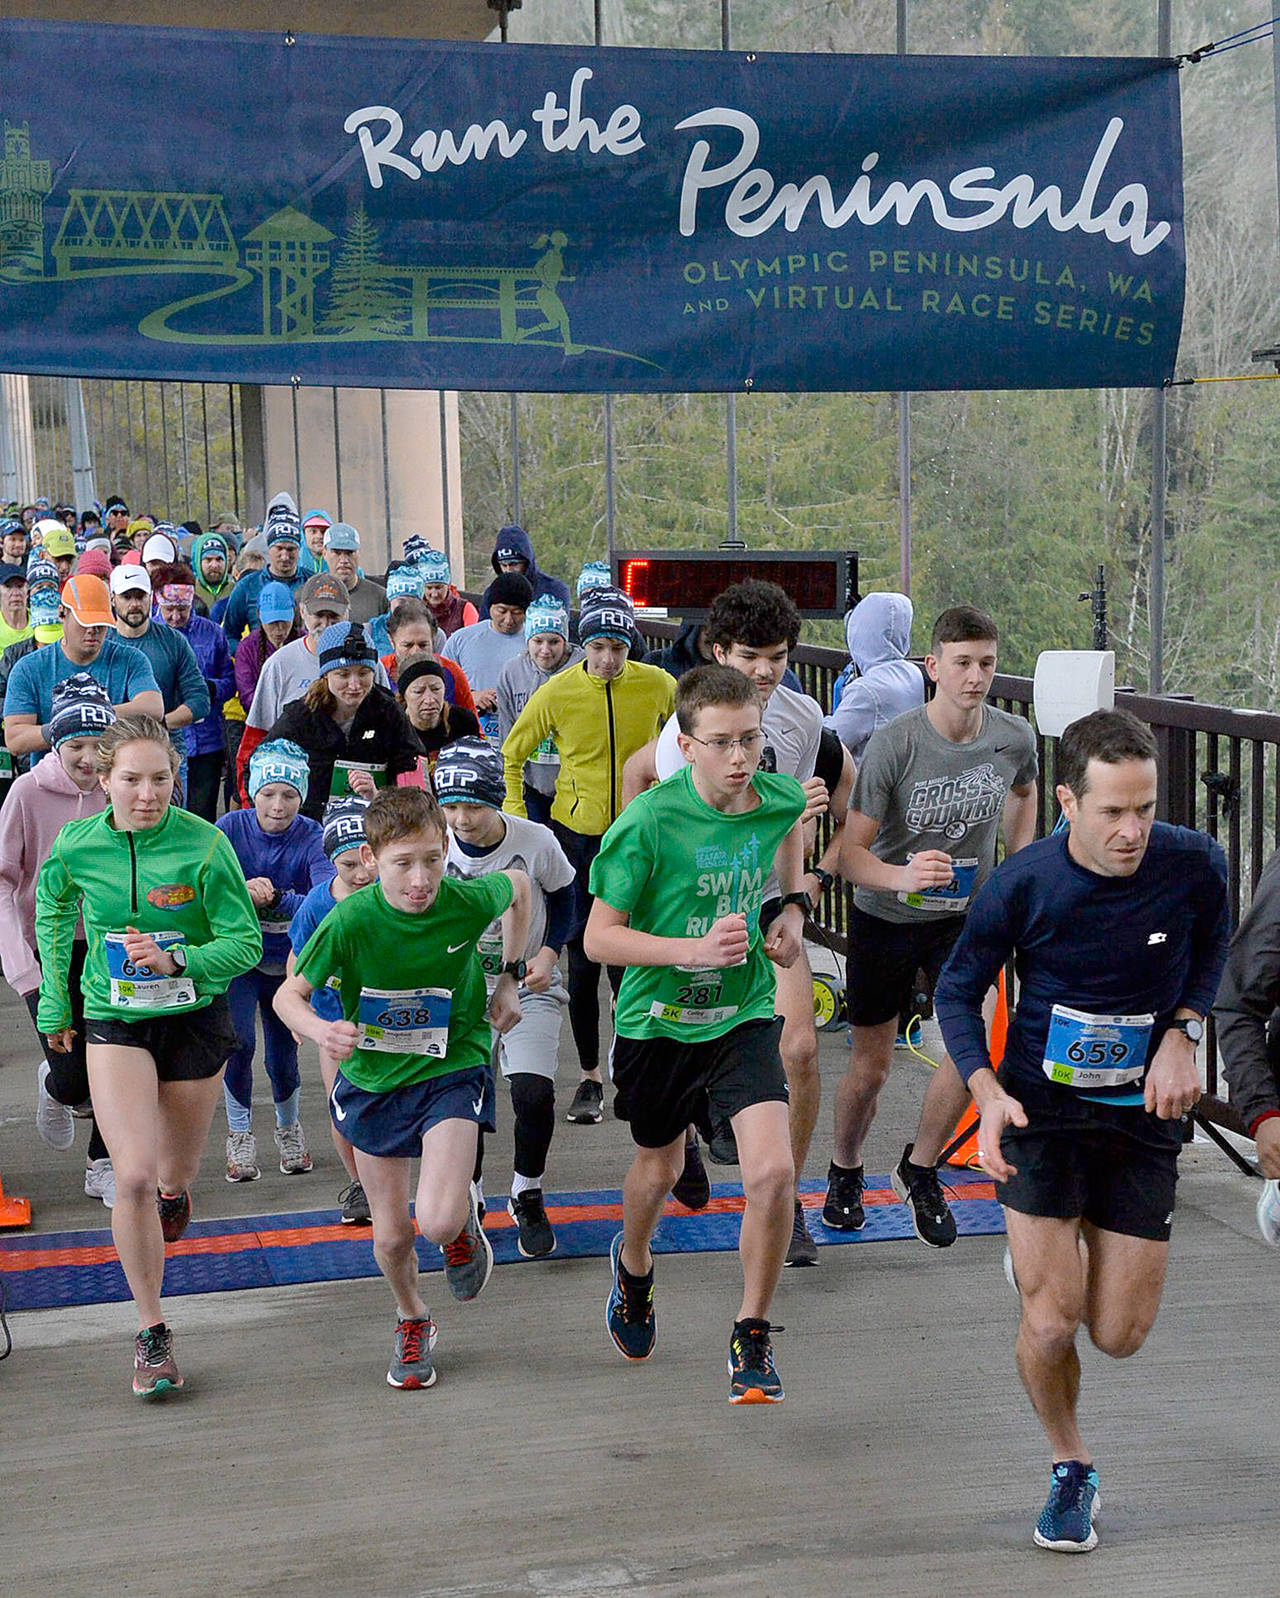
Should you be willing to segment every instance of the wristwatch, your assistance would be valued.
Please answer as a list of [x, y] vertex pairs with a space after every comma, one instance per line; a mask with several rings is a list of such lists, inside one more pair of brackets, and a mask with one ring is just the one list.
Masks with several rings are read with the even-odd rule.
[[167, 951], [175, 965], [177, 974], [181, 975], [185, 973], [187, 966], [187, 952], [183, 944], [174, 944], [169, 947]]
[[512, 976], [519, 983], [524, 981], [527, 970], [527, 962], [523, 959], [504, 962], [500, 974]]
[[1194, 1017], [1188, 1018], [1176, 1018], [1170, 1024], [1170, 1030], [1177, 1030], [1183, 1033], [1193, 1045], [1198, 1045], [1203, 1039], [1205, 1032], [1204, 1020]]
[[[806, 874], [815, 877], [819, 883], [819, 901], [830, 889], [835, 879], [832, 873], [828, 872], [820, 866], [812, 866]], [[817, 906], [811, 902], [811, 909], [816, 910]]]
[[798, 906], [806, 916], [812, 913], [812, 903], [807, 893], [801, 891], [784, 896], [781, 901], [781, 909], [792, 905]]

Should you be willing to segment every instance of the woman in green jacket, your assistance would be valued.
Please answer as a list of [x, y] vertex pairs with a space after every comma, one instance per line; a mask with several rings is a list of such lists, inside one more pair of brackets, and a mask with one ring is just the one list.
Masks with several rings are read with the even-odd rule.
[[118, 1197], [111, 1218], [115, 1245], [139, 1313], [133, 1391], [144, 1398], [182, 1387], [160, 1303], [165, 1243], [183, 1235], [191, 1215], [190, 1194], [219, 1094], [223, 1066], [236, 1041], [224, 995], [231, 978], [253, 967], [262, 956], [259, 923], [233, 850], [219, 829], [171, 803], [179, 759], [161, 723], [146, 715], [116, 720], [99, 741], [97, 763], [108, 810], [62, 827], [42, 868], [36, 891], [36, 934], [42, 973], [37, 1023], [55, 1051], [67, 1051], [72, 1037], [68, 977], [73, 937], [82, 915], [87, 948], [82, 981], [89, 1081], [97, 1118], [115, 1168]]

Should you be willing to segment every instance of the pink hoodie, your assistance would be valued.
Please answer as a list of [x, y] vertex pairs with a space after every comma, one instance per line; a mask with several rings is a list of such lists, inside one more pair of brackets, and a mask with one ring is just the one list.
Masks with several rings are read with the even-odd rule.
[[107, 808], [106, 796], [98, 785], [84, 794], [64, 771], [57, 753], [51, 750], [28, 772], [16, 778], [0, 813], [0, 963], [6, 981], [20, 997], [39, 987], [41, 978], [34, 929], [35, 890], [38, 874], [61, 827], [69, 821], [96, 814]]

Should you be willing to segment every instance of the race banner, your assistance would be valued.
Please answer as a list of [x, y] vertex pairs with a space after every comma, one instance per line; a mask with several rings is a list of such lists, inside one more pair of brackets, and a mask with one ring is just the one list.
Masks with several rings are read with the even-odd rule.
[[[783, 55], [439, 43], [7, 21], [0, 24], [0, 306], [3, 370], [140, 378], [538, 391], [855, 391], [1158, 385], [1174, 372], [1185, 270], [1177, 70], [1166, 60]], [[52, 93], [51, 85], [105, 85], [102, 93]]]

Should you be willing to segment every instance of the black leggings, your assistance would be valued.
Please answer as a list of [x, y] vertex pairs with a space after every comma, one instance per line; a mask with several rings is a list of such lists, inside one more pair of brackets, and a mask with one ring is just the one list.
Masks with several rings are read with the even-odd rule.
[[226, 753], [225, 748], [190, 757], [188, 761], [186, 809], [212, 823], [216, 819], [226, 760]]
[[[587, 957], [583, 945], [583, 934], [592, 898], [588, 885], [591, 865], [600, 849], [603, 836], [577, 833], [553, 820], [553, 830], [575, 871], [574, 896], [576, 916], [576, 931], [566, 944], [568, 970], [569, 1014], [572, 1033], [582, 1071], [593, 1071], [599, 1068], [599, 1035], [600, 1021], [599, 988], [600, 965]], [[615, 997], [622, 978], [622, 967], [609, 966], [606, 971]]]
[[[514, 1170], [518, 1175], [528, 1178], [541, 1178], [545, 1172], [547, 1157], [555, 1126], [554, 1085], [551, 1079], [531, 1073], [515, 1073], [508, 1080], [512, 1100], [514, 1129]], [[482, 1179], [485, 1135], [482, 1130], [477, 1137], [477, 1151], [472, 1180], [479, 1183]]]
[[[83, 941], [73, 942], [68, 981], [68, 991], [72, 1008], [72, 1025], [75, 1030], [71, 1051], [64, 1054], [51, 1049], [45, 1036], [36, 1024], [39, 999], [38, 988], [24, 996], [49, 1069], [47, 1089], [54, 1101], [73, 1108], [90, 1098], [86, 1059], [84, 1005], [81, 979], [88, 945]], [[108, 1150], [98, 1128], [96, 1119], [91, 1119], [87, 1158], [94, 1160], [108, 1157]]]

